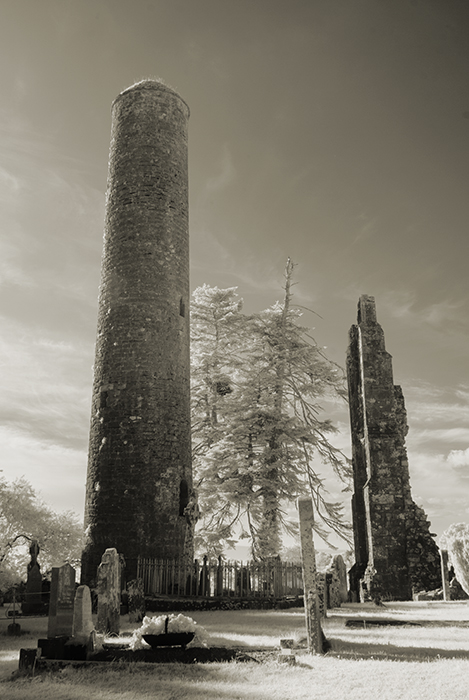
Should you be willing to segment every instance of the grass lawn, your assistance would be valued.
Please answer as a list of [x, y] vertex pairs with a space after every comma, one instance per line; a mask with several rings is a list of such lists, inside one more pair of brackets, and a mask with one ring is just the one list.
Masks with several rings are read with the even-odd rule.
[[[266, 663], [164, 664], [110, 664], [78, 670], [70, 668], [54, 673], [41, 673], [34, 677], [11, 678], [18, 665], [19, 648], [35, 648], [38, 638], [46, 636], [47, 618], [19, 619], [22, 629], [31, 632], [19, 638], [7, 637], [5, 633], [10, 620], [0, 618], [0, 699], [5, 700], [137, 700], [150, 698], [159, 700], [226, 699], [293, 700], [306, 698], [326, 700], [361, 700], [366, 697], [381, 700], [405, 698], [409, 700], [467, 700], [469, 696], [469, 604], [465, 602], [416, 602], [412, 603], [388, 603], [383, 609], [368, 605], [349, 604], [329, 612], [323, 628], [332, 648], [326, 655], [311, 657], [302, 646], [305, 638], [304, 611], [299, 609], [275, 611], [214, 611], [187, 613], [210, 633], [210, 645], [243, 648], [278, 648], [279, 638], [294, 638], [297, 644], [295, 651], [298, 665], [291, 667], [273, 660]], [[359, 628], [346, 626], [345, 621], [364, 617], [371, 619], [385, 618], [416, 624]], [[130, 632], [134, 627], [125, 616], [121, 621], [122, 633]]]

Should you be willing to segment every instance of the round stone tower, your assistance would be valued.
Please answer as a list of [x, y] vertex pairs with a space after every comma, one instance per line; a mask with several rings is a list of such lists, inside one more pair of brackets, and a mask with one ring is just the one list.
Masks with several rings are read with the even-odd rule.
[[115, 547], [126, 559], [126, 579], [136, 577], [137, 557], [177, 558], [190, 555], [191, 525], [184, 512], [192, 493], [191, 462], [189, 356], [189, 261], [187, 134], [189, 108], [176, 92], [157, 81], [147, 80], [136, 84], [120, 93], [112, 105], [112, 125], [93, 391], [85, 514], [86, 539], [82, 562], [82, 581], [89, 584], [95, 580], [98, 565], [106, 548]]

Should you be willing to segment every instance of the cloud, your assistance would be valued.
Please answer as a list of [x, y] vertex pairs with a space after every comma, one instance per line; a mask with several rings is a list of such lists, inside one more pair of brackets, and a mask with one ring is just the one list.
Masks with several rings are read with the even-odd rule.
[[469, 448], [463, 450], [453, 450], [449, 453], [447, 458], [447, 462], [456, 473], [463, 479], [469, 479]]
[[414, 500], [423, 508], [432, 524], [432, 531], [441, 534], [454, 522], [456, 518], [461, 519], [463, 513], [469, 513], [469, 506], [467, 496], [467, 485], [456, 471], [452, 469], [443, 453], [433, 452], [429, 449], [425, 451], [421, 449], [408, 449], [411, 488]]
[[418, 308], [415, 293], [403, 290], [386, 291], [380, 298], [380, 304], [393, 317], [410, 323], [414, 326], [426, 326], [435, 330], [447, 332], [449, 327], [460, 330], [467, 323], [465, 312], [467, 302], [463, 299], [457, 301], [446, 299]]
[[20, 180], [9, 172], [4, 168], [0, 167], [0, 197], [1, 201], [6, 201], [10, 197], [17, 194], [19, 192], [21, 185]]
[[408, 419], [410, 428], [407, 440], [408, 446], [414, 449], [423, 449], [428, 450], [430, 446], [439, 453], [446, 453], [448, 442], [456, 449], [469, 443], [469, 397], [464, 386], [457, 387], [453, 389], [448, 388], [442, 389], [426, 383], [406, 385], [405, 390]]
[[367, 222], [362, 225], [360, 230], [353, 241], [354, 245], [358, 243], [369, 239], [376, 233], [377, 229], [378, 218], [377, 217], [367, 220], [368, 217], [366, 215], [362, 214], [359, 218]]
[[421, 430], [412, 429], [412, 437], [408, 442], [414, 445], [421, 444], [428, 444], [429, 442], [456, 443], [464, 442], [465, 443], [469, 442], [469, 428], [462, 426], [461, 427], [447, 428], [436, 428]]
[[44, 332], [40, 333], [19, 322], [0, 317], [2, 332], [0, 340], [0, 353], [2, 357], [2, 377], [0, 397], [0, 421], [2, 425], [39, 442], [45, 446], [55, 445], [67, 449], [86, 449], [88, 433], [92, 379], [91, 368], [93, 347], [83, 343], [62, 340]]
[[23, 476], [30, 482], [36, 492], [44, 501], [56, 511], [73, 510], [81, 515], [83, 511], [86, 474], [86, 450], [82, 450], [46, 443], [32, 435], [11, 426], [0, 425], [0, 439], [2, 447], [2, 475], [8, 482]]
[[219, 192], [227, 188], [235, 178], [236, 174], [236, 171], [233, 164], [232, 157], [227, 144], [224, 144], [222, 154], [220, 171], [208, 179], [205, 186], [207, 193], [211, 194], [215, 192]]
[[[64, 304], [68, 295], [85, 301], [87, 297], [94, 301], [99, 277], [104, 211], [104, 194], [86, 184], [83, 177], [83, 164], [60, 153], [55, 145], [42, 135], [30, 129], [26, 123], [14, 123], [5, 110], [0, 112], [0, 201], [0, 284], [34, 288], [35, 296], [53, 289], [60, 291]], [[14, 309], [16, 299], [12, 296], [8, 305], [4, 302], [1, 307], [5, 313], [8, 306]]]

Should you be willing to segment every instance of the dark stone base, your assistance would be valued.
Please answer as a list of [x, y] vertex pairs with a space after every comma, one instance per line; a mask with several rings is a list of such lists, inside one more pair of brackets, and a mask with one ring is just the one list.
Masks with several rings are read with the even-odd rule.
[[21, 610], [22, 616], [44, 616], [48, 614], [48, 603], [44, 603], [40, 602], [41, 603], [22, 603]]
[[371, 618], [365, 619], [350, 619], [346, 620], [345, 625], [347, 627], [361, 628], [365, 628], [373, 626], [406, 626], [410, 625], [415, 626], [421, 626], [419, 623], [411, 622], [403, 620], [402, 621], [390, 619], [381, 619]]
[[104, 649], [98, 652], [87, 654], [85, 646], [81, 645], [67, 644], [66, 638], [58, 638], [50, 640], [39, 640], [37, 649], [20, 649], [20, 655], [19, 668], [24, 671], [52, 670], [75, 664], [79, 666], [116, 662], [173, 663], [182, 663], [187, 664], [238, 661], [244, 662], [251, 661], [255, 662], [257, 659], [239, 650], [223, 648], [195, 648], [185, 649], [178, 647], [172, 647], [153, 649], [144, 649], [133, 651], [129, 649]]
[[162, 598], [145, 596], [145, 613], [152, 612], [196, 611], [215, 610], [269, 609], [288, 609], [294, 607], [304, 607], [303, 596], [278, 599], [273, 597], [269, 598], [232, 598], [228, 597], [210, 598], [198, 597], [200, 598], [171, 598], [167, 596]]
[[160, 647], [153, 649], [142, 649], [134, 651], [127, 649], [105, 649], [90, 655], [89, 660], [96, 661], [105, 661], [109, 662], [118, 661], [126, 661], [152, 663], [169, 663], [173, 662], [182, 663], [199, 663], [216, 662], [238, 660], [250, 660], [245, 654], [233, 649], [222, 648], [209, 648], [197, 647], [186, 649], [179, 647]]
[[38, 639], [38, 647], [40, 650], [40, 657], [51, 660], [87, 660], [88, 651], [86, 645], [72, 643], [69, 637], [64, 636], [50, 639]]

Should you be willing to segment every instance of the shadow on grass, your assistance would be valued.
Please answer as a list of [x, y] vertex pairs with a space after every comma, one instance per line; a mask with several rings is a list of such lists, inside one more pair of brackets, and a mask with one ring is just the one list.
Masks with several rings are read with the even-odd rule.
[[405, 661], [413, 662], [418, 661], [439, 660], [437, 659], [448, 658], [469, 659], [469, 651], [458, 649], [451, 650], [447, 649], [440, 649], [431, 647], [399, 646], [391, 644], [375, 644], [351, 642], [344, 641], [340, 639], [328, 638], [331, 647], [328, 652], [328, 656], [335, 656], [345, 658], [368, 659], [370, 658], [379, 659]]
[[[146, 697], [162, 698], [172, 698], [180, 700], [230, 700], [234, 697], [249, 700], [270, 700], [274, 687], [271, 683], [253, 693], [253, 687], [261, 686], [265, 679], [260, 665], [252, 665], [250, 669], [241, 671], [237, 664], [227, 663], [183, 665], [179, 664], [128, 664], [114, 663], [96, 667], [90, 667], [79, 669], [68, 668], [63, 675], [40, 669], [33, 677], [18, 674], [7, 681], [0, 682], [0, 697], [7, 697], [13, 700], [42, 700], [55, 696], [57, 689], [66, 700], [80, 700], [98, 696], [108, 700], [112, 699], [133, 700]], [[37, 677], [41, 677], [40, 693], [38, 693]], [[2, 695], [5, 690], [9, 695]]]

